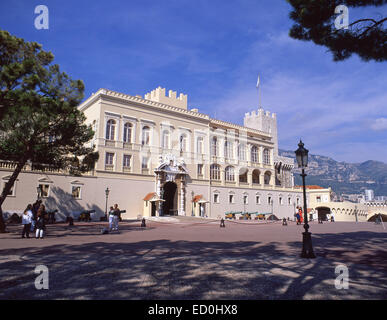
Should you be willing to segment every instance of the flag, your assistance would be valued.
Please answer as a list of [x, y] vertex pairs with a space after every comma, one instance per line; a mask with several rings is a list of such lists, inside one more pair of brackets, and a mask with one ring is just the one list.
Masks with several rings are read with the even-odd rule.
[[260, 83], [260, 79], [258, 74], [258, 77], [256, 87], [258, 88]]

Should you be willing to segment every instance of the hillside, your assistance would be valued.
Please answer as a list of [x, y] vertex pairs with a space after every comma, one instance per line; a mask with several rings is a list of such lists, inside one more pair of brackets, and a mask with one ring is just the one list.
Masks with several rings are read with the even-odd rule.
[[[306, 172], [308, 175], [307, 180], [307, 184], [319, 185], [323, 187], [332, 187], [333, 191], [338, 194], [346, 193], [350, 194], [359, 193], [363, 193], [365, 189], [374, 189], [375, 196], [382, 195], [387, 195], [387, 164], [382, 162], [370, 160], [362, 163], [355, 163], [339, 162], [329, 157], [310, 154], [308, 168]], [[279, 150], [279, 154], [283, 156], [295, 158], [294, 151]], [[295, 168], [295, 184], [302, 184], [300, 174], [300, 170]]]

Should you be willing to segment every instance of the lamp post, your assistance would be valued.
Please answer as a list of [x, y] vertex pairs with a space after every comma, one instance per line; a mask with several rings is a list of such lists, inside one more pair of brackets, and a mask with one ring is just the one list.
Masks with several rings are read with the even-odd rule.
[[194, 216], [194, 191], [191, 192], [192, 200], [192, 214], [190, 215]]
[[37, 200], [39, 200], [39, 197], [41, 189], [39, 185], [36, 189], [37, 189]]
[[108, 202], [108, 198], [110, 191], [108, 187], [107, 187], [105, 191], [106, 198], [105, 209], [105, 216], [107, 220], [107, 210]]
[[315, 258], [315, 253], [314, 255], [312, 244], [311, 233], [308, 231], [309, 229], [307, 210], [307, 203], [306, 194], [305, 179], [306, 175], [304, 170], [307, 166], [308, 162], [308, 150], [304, 148], [304, 143], [300, 140], [299, 147], [295, 152], [298, 165], [298, 167], [302, 169], [301, 178], [302, 176], [303, 186], [304, 208], [304, 226], [305, 232], [303, 232], [303, 244], [301, 256], [303, 258]]

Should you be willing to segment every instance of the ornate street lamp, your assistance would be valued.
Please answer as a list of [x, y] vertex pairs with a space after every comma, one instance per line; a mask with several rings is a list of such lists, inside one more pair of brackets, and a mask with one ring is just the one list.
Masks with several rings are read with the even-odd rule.
[[39, 195], [40, 197], [41, 189], [39, 185], [36, 189], [37, 189], [37, 200], [39, 200]]
[[190, 215], [194, 216], [194, 191], [191, 192], [192, 200], [192, 214]]
[[306, 174], [304, 169], [307, 167], [308, 161], [308, 150], [304, 148], [304, 143], [300, 139], [299, 148], [295, 151], [298, 167], [302, 169], [301, 178], [302, 176], [303, 186], [304, 208], [304, 226], [305, 232], [303, 232], [303, 246], [301, 256], [303, 258], [315, 258], [315, 255], [313, 251], [312, 243], [311, 234], [308, 230], [309, 228], [307, 210], [306, 190], [305, 181]]
[[108, 198], [110, 191], [108, 187], [107, 187], [105, 191], [106, 198], [105, 211], [105, 216], [107, 220], [107, 210]]

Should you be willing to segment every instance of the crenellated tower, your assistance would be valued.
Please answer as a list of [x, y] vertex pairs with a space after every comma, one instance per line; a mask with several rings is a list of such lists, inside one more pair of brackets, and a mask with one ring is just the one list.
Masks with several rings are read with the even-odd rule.
[[272, 140], [274, 144], [274, 157], [278, 156], [278, 141], [277, 124], [276, 113], [271, 113], [268, 111], [264, 111], [261, 107], [257, 111], [253, 111], [250, 113], [245, 113], [244, 122], [244, 126], [250, 128], [262, 131], [268, 133], [272, 136]]

